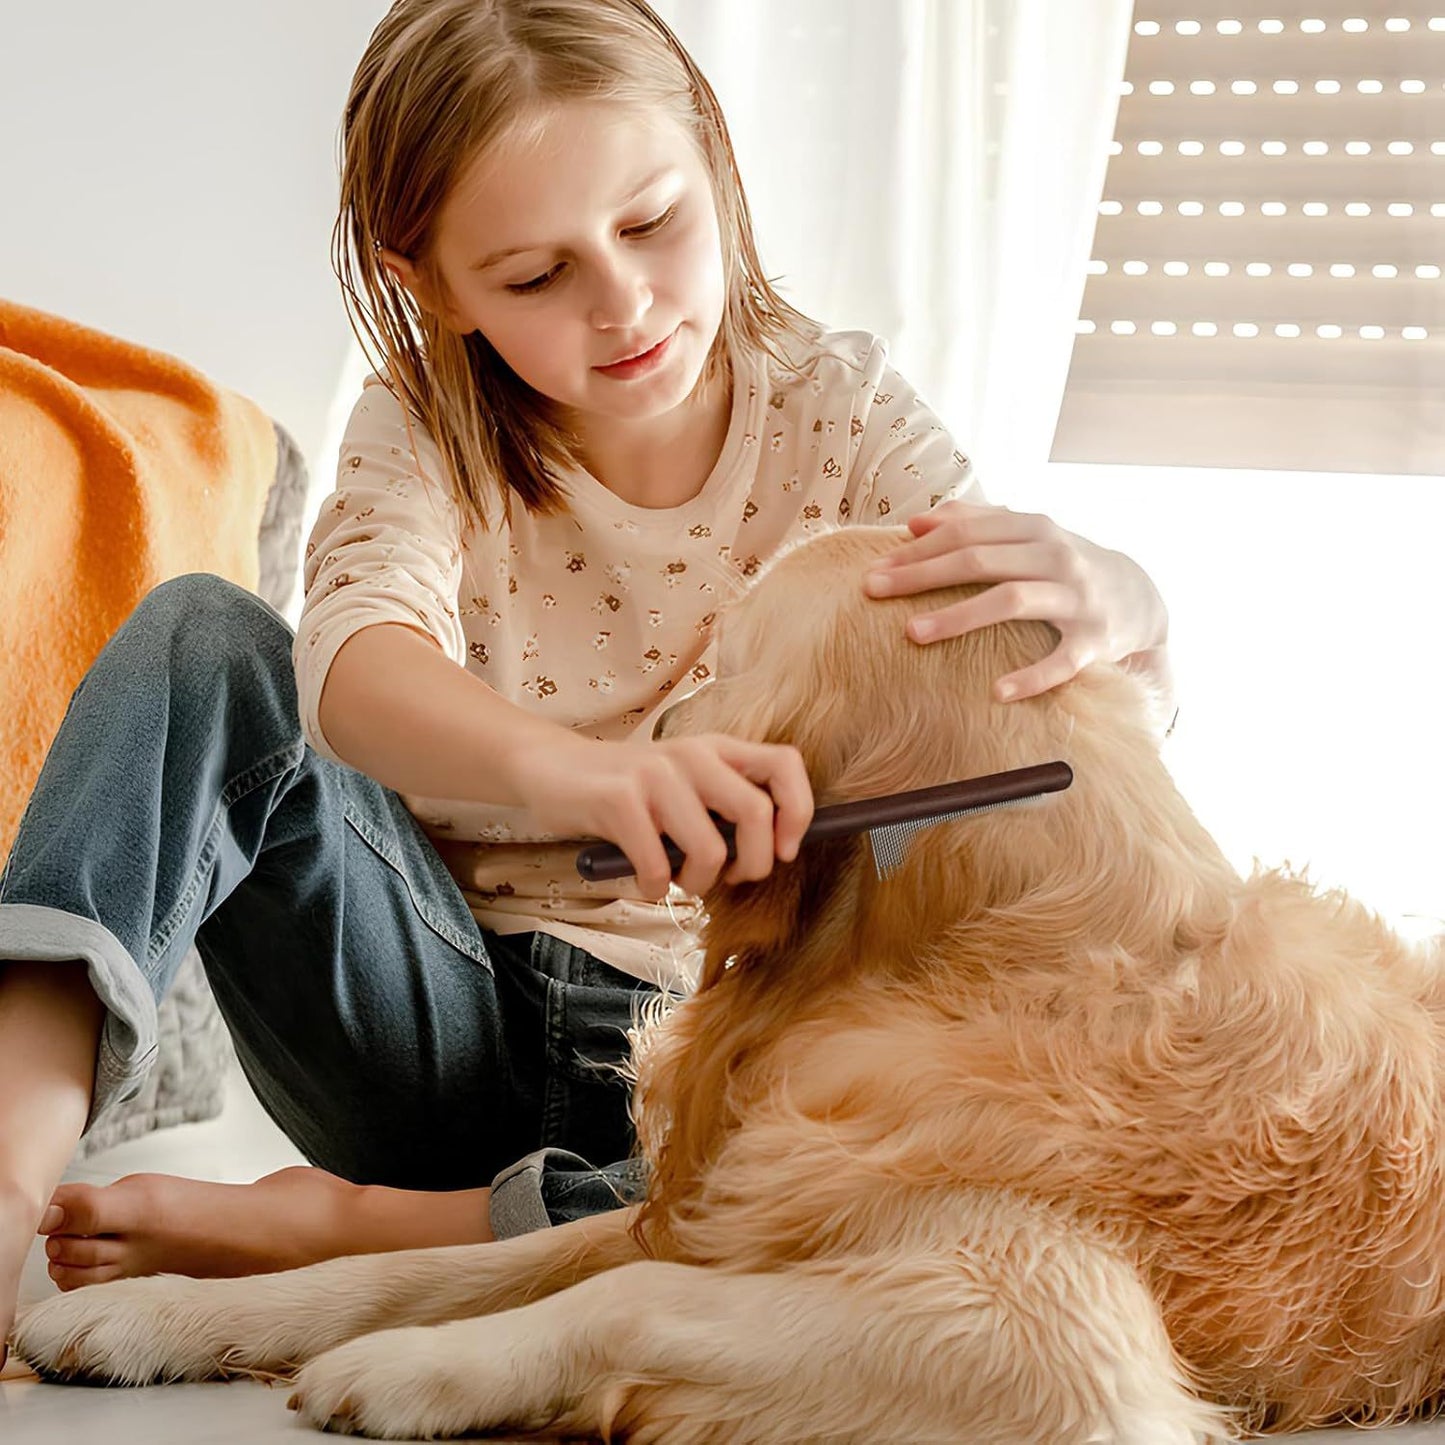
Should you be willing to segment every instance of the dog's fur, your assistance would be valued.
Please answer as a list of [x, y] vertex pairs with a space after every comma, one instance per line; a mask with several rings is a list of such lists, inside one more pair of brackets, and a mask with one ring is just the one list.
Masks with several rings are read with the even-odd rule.
[[390, 1437], [483, 1430], [689, 1441], [1197, 1442], [1339, 1420], [1385, 1421], [1425, 1407], [1445, 1385], [1445, 1166], [1441, 1150], [1442, 947], [1409, 947], [1355, 902], [1274, 871], [1241, 881], [1175, 790], [1158, 755], [1143, 685], [1116, 666], [1094, 666], [1044, 697], [999, 706], [989, 684], [1048, 652], [1058, 638], [1045, 623], [1011, 623], [920, 648], [902, 634], [920, 599], [867, 600], [861, 573], [900, 538], [898, 529], [853, 528], [819, 538], [782, 556], [722, 622], [720, 679], [677, 710], [678, 731], [722, 730], [799, 747], [821, 803], [1065, 758], [1077, 775], [1066, 794], [928, 828], [913, 839], [901, 872], [880, 882], [863, 838], [815, 846], [762, 882], [713, 892], [701, 987], [642, 1037], [636, 1058], [638, 1135], [653, 1172], [644, 1205], [499, 1245], [357, 1257], [263, 1278], [203, 1282], [164, 1277], [83, 1290], [29, 1310], [16, 1331], [17, 1352], [49, 1374], [131, 1381], [299, 1370], [293, 1399], [309, 1422]]

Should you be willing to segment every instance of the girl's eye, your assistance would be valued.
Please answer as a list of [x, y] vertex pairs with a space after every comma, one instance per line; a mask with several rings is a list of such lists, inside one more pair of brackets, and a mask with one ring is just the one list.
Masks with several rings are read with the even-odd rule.
[[[540, 275], [524, 282], [509, 284], [506, 289], [514, 294], [523, 295], [536, 294], [548, 288], [559, 276], [563, 268], [561, 262]], [[658, 216], [637, 226], [627, 228], [620, 233], [625, 237], [633, 239], [645, 238], [659, 232], [674, 218], [678, 208], [674, 203]]]
[[645, 237], [660, 231], [674, 216], [678, 208], [675, 203], [658, 216], [638, 226], [628, 228], [623, 234], [630, 237]]
[[561, 265], [553, 267], [546, 272], [525, 282], [507, 285], [507, 289], [514, 294], [534, 294], [549, 287], [560, 273]]

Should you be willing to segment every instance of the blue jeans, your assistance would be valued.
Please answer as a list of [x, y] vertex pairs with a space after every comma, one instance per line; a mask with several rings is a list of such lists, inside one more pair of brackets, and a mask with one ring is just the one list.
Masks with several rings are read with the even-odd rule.
[[607, 1067], [626, 1054], [625, 1030], [652, 987], [545, 933], [498, 936], [480, 928], [435, 849], [396, 795], [359, 772], [323, 759], [306, 744], [299, 726], [289, 627], [265, 602], [217, 577], [192, 574], [155, 588], [113, 637], [74, 693], [0, 878], [0, 960], [83, 960], [106, 1008], [90, 1122], [138, 1089], [156, 1055], [156, 1008], [193, 941], [249, 1082], [274, 1120], [313, 1164], [352, 1181], [434, 1191], [493, 1184], [492, 1224], [500, 1236], [612, 1207], [639, 1191], [626, 1084]]

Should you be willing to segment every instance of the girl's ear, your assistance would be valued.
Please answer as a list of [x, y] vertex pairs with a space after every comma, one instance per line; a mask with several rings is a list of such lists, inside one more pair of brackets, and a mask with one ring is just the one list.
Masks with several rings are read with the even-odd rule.
[[460, 332], [464, 329], [455, 313], [423, 275], [411, 259], [398, 252], [382, 247], [379, 253], [382, 265], [396, 283], [401, 285], [412, 297], [420, 309], [438, 318], [447, 329]]

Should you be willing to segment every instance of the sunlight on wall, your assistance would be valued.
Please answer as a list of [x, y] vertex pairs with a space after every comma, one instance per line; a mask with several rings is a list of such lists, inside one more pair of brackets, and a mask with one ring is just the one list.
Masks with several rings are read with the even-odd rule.
[[[319, 448], [311, 462], [305, 516], [298, 551], [298, 579], [302, 576], [305, 546], [324, 499], [336, 489], [340, 445], [352, 410], [360, 396], [365, 379], [372, 370], [354, 336], [348, 341], [345, 359], [326, 415]], [[299, 584], [285, 615], [293, 628], [298, 624], [303, 599]]]
[[1292, 863], [1322, 884], [1341, 885], [1409, 933], [1436, 932], [1445, 913], [1445, 773], [1438, 748], [1441, 716], [1439, 558], [1445, 531], [1445, 490], [1440, 479], [1053, 464], [1012, 490], [984, 477], [991, 499], [1021, 510], [1046, 512], [1068, 528], [1134, 556], [1152, 575], [1169, 608], [1179, 723], [1164, 752], [1179, 787], [1236, 865]]

